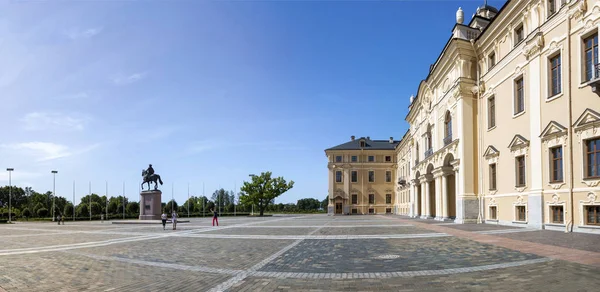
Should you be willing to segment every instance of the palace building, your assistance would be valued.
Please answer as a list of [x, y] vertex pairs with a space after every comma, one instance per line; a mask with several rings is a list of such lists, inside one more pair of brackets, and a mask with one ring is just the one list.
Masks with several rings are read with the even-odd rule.
[[375, 140], [351, 137], [351, 141], [325, 150], [329, 171], [329, 214], [380, 214], [391, 213], [437, 220], [451, 220], [457, 223], [488, 223], [536, 228], [600, 233], [600, 67], [598, 59], [598, 32], [600, 28], [600, 1], [564, 0], [511, 0], [498, 9], [486, 4], [478, 8], [468, 24], [464, 22], [464, 13], [459, 7], [452, 34], [426, 77], [418, 86], [416, 95], [410, 98], [409, 110], [405, 119], [410, 127], [401, 140]]

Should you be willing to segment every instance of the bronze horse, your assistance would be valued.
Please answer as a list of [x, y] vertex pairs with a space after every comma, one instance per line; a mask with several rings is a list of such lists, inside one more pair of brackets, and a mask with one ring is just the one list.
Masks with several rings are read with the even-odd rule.
[[142, 173], [142, 175], [144, 179], [141, 185], [143, 191], [143, 186], [146, 182], [148, 185], [148, 190], [150, 190], [150, 184], [152, 181], [155, 185], [154, 191], [155, 190], [157, 190], [158, 185], [157, 181], [162, 185], [163, 183], [159, 174], [154, 174], [147, 176], [147, 170], [143, 170]]

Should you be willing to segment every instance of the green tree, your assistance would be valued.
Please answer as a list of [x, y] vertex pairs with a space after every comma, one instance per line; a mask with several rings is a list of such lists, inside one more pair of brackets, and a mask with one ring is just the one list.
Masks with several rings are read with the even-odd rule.
[[71, 203], [67, 203], [64, 208], [63, 211], [63, 216], [65, 216], [69, 217], [74, 215], [73, 212], [73, 205]]
[[328, 204], [328, 196], [322, 201], [321, 202], [321, 209], [326, 210], [327, 210]]
[[268, 205], [273, 203], [275, 199], [293, 187], [294, 183], [293, 181], [288, 182], [282, 177], [273, 178], [271, 172], [263, 172], [260, 176], [253, 175], [251, 176], [252, 180], [249, 182], [245, 182], [241, 188], [242, 193], [240, 196], [240, 202], [245, 205], [256, 205], [260, 213], [260, 217], [264, 215], [264, 211]]
[[139, 214], [140, 208], [139, 203], [137, 202], [131, 202], [127, 204], [126, 208], [126, 212], [129, 214]]
[[319, 208], [321, 203], [319, 200], [312, 198], [305, 198], [297, 201], [297, 208], [302, 211], [317, 211]]
[[[170, 200], [169, 203], [168, 201], [164, 207], [164, 212], [167, 214], [171, 214], [173, 209], [177, 211], [178, 207], [178, 205], [176, 201], [174, 200]], [[172, 210], [171, 208], [173, 205], [173, 208]]]
[[29, 209], [27, 208], [25, 208], [24, 210], [23, 208], [22, 215], [23, 216], [27, 218], [29, 218], [31, 215], [31, 213]]
[[99, 202], [93, 201], [91, 205], [91, 209], [92, 215], [100, 215], [102, 212], [102, 204], [101, 206]]
[[37, 213], [38, 217], [43, 218], [48, 216], [48, 209], [44, 208], [41, 208], [37, 210]]
[[81, 203], [77, 206], [76, 211], [77, 217], [84, 217], [89, 216], [89, 212], [88, 205], [84, 203]]

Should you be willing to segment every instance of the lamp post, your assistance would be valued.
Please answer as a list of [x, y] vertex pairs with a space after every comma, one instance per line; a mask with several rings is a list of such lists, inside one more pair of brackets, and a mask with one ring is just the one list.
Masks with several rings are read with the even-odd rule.
[[12, 189], [11, 174], [13, 170], [14, 172], [14, 168], [7, 168], [7, 171], [9, 175], [9, 207], [8, 212], [9, 216], [8, 223], [11, 223], [11, 205]]
[[53, 175], [53, 190], [52, 195], [53, 193], [52, 211], [52, 220], [54, 223], [55, 219], [55, 184], [55, 178], [58, 171], [54, 170], [51, 171], [51, 172]]

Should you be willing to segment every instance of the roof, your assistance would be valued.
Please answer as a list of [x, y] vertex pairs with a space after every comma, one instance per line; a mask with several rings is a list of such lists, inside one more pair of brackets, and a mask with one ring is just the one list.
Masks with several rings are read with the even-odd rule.
[[[362, 150], [360, 149], [369, 150], [394, 150], [397, 144], [400, 143], [400, 140], [393, 140], [393, 144], [388, 140], [370, 140], [362, 137], [354, 140], [327, 149], [324, 151], [335, 150]], [[365, 147], [363, 148], [360, 147], [360, 140], [365, 141]]]

